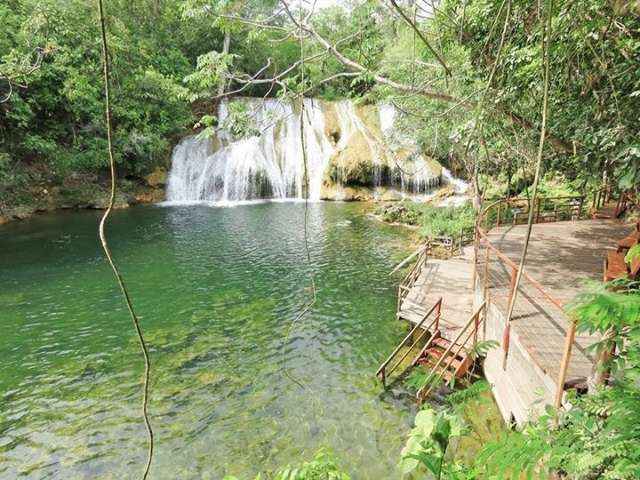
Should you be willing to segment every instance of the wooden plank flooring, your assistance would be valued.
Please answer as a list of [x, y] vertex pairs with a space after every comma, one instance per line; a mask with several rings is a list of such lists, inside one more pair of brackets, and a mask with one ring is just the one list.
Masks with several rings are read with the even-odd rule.
[[441, 329], [444, 336], [448, 338], [459, 330], [469, 318], [471, 314], [473, 300], [472, 281], [472, 271], [473, 267], [471, 258], [461, 257], [448, 260], [429, 259], [425, 267], [418, 278], [414, 287], [407, 296], [401, 307], [400, 316], [414, 324], [419, 322], [425, 314], [437, 301], [441, 296], [443, 300], [442, 306]]
[[[569, 305], [583, 291], [585, 280], [601, 281], [605, 247], [614, 247], [616, 242], [633, 231], [633, 225], [624, 225], [612, 220], [586, 220], [575, 222], [569, 221], [534, 225], [525, 271], [564, 305]], [[401, 316], [415, 324], [439, 298], [443, 297], [443, 334], [449, 338], [471, 315], [473, 292], [471, 286], [473, 269], [471, 248], [467, 247], [464, 257], [448, 260], [429, 260], [414, 287], [401, 306]], [[524, 280], [514, 312], [512, 330], [531, 358], [553, 381], [557, 378], [564, 345], [564, 341], [568, 320], [567, 315]], [[518, 263], [526, 230], [526, 225], [500, 227], [492, 230], [489, 235], [491, 242], [514, 262]], [[493, 304], [506, 314], [509, 288], [509, 272], [501, 262], [492, 261], [488, 272], [490, 297]], [[589, 376], [593, 363], [593, 354], [587, 349], [596, 339], [587, 335], [577, 335], [567, 380], [577, 379]], [[482, 278], [482, 267], [478, 271]]]

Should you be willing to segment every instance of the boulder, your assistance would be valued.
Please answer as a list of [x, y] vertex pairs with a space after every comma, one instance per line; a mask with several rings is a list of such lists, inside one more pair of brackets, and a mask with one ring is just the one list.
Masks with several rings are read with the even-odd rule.
[[151, 187], [156, 188], [160, 188], [165, 186], [167, 182], [167, 178], [168, 174], [166, 169], [163, 167], [158, 167], [150, 173], [144, 177], [145, 182]]
[[381, 201], [386, 202], [390, 202], [401, 201], [403, 198], [401, 193], [397, 191], [393, 190], [386, 190], [379, 196], [378, 200]]

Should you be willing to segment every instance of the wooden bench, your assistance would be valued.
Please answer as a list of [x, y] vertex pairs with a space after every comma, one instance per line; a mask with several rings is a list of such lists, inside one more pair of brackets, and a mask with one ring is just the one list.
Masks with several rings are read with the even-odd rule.
[[605, 259], [604, 268], [604, 281], [607, 282], [619, 278], [627, 276], [628, 272], [627, 265], [624, 260], [624, 254], [614, 251], [608, 251]]
[[631, 234], [623, 239], [617, 242], [618, 251], [623, 252], [624, 250], [628, 250], [639, 243], [640, 243], [640, 231], [636, 231]]
[[615, 251], [608, 251], [607, 254], [604, 265], [604, 281], [607, 282], [619, 278], [627, 277], [633, 279], [640, 277], [640, 258], [636, 258], [629, 264], [625, 262], [625, 254]]

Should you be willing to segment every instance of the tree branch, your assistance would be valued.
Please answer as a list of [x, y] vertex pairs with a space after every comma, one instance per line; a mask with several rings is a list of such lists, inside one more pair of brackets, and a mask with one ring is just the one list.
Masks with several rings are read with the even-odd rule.
[[389, 0], [389, 2], [406, 23], [410, 26], [432, 54], [433, 54], [444, 69], [447, 75], [451, 76], [451, 71], [441, 57], [431, 45], [427, 39], [417, 27], [415, 23], [405, 14], [401, 7], [397, 4], [395, 0]]

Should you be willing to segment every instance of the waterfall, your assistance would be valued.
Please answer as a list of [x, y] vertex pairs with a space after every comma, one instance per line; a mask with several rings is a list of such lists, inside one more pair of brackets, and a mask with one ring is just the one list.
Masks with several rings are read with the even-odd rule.
[[445, 183], [452, 185], [454, 189], [456, 194], [462, 194], [466, 193], [469, 187], [468, 183], [458, 178], [454, 177], [448, 169], [443, 167], [442, 170], [442, 176]]
[[[301, 140], [301, 114], [295, 110], [292, 104], [274, 99], [256, 100], [255, 99], [237, 100], [245, 103], [252, 121], [258, 129], [255, 135], [236, 140], [227, 130], [219, 129], [216, 135], [221, 147], [214, 151], [211, 140], [188, 136], [174, 149], [167, 190], [167, 201], [189, 201], [232, 202], [264, 198], [277, 199], [303, 199], [306, 194], [304, 190], [305, 165]], [[306, 173], [308, 177], [308, 199], [319, 200], [323, 176], [333, 150], [332, 146], [324, 131], [325, 124], [322, 110], [312, 99], [304, 99], [304, 126], [303, 127], [306, 152]], [[218, 123], [223, 126], [229, 115], [229, 110], [226, 102], [221, 102], [218, 112]]]
[[[186, 137], [174, 148], [167, 188], [167, 200], [171, 202], [203, 202], [229, 203], [262, 199], [304, 199], [339, 198], [343, 189], [359, 175], [356, 185], [372, 186], [373, 197], [380, 197], [388, 189], [399, 191], [404, 197], [428, 194], [440, 181], [439, 169], [434, 173], [433, 162], [422, 155], [417, 144], [412, 138], [397, 131], [396, 122], [399, 112], [390, 104], [356, 107], [353, 102], [345, 100], [331, 103], [304, 99], [304, 119], [292, 102], [274, 99], [238, 98], [220, 103], [217, 113], [217, 128], [210, 138], [195, 136]], [[251, 126], [243, 138], [236, 137], [230, 125], [240, 105]], [[307, 162], [303, 162], [301, 130], [304, 134]], [[323, 196], [323, 190], [336, 186], [333, 196]]]
[[397, 151], [403, 151], [410, 153], [404, 158], [397, 154], [392, 156], [391, 177], [388, 182], [391, 186], [399, 186], [403, 196], [407, 197], [424, 195], [429, 193], [440, 184], [440, 177], [434, 173], [428, 160], [422, 155], [415, 139], [411, 136], [404, 134], [399, 130], [397, 125], [398, 111], [393, 105], [383, 103], [378, 105], [380, 127], [386, 144]]

